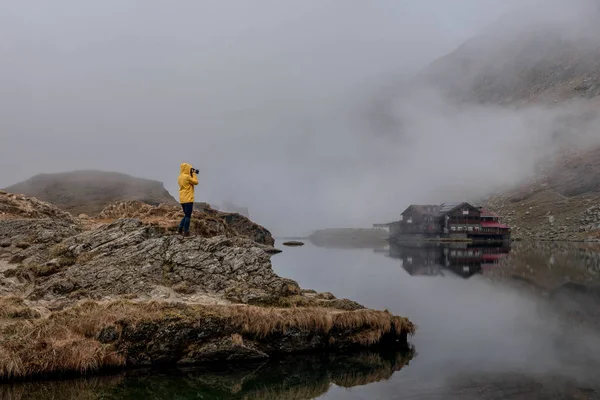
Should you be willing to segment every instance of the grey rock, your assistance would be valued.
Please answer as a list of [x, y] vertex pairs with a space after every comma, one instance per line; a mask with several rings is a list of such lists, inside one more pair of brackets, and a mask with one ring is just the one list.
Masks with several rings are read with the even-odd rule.
[[51, 299], [54, 295], [80, 290], [92, 298], [130, 294], [149, 296], [156, 286], [167, 286], [184, 282], [204, 292], [222, 295], [241, 302], [269, 295], [285, 295], [299, 290], [297, 283], [278, 277], [272, 269], [269, 254], [264, 250], [264, 246], [244, 237], [229, 238], [221, 236], [211, 238], [195, 237], [185, 238], [165, 234], [159, 228], [142, 224], [138, 219], [122, 219], [96, 230], [85, 232], [65, 240], [62, 244], [77, 258], [85, 260], [75, 266], [54, 274], [38, 284], [32, 296], [37, 299]]

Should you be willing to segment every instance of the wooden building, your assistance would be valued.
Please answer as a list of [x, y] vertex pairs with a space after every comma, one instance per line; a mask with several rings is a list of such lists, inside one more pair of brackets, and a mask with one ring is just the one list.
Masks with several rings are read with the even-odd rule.
[[440, 239], [503, 240], [510, 239], [510, 228], [500, 222], [500, 216], [485, 209], [474, 206], [466, 202], [459, 203], [444, 203], [440, 205], [411, 205], [402, 213], [399, 220], [388, 224], [378, 224], [374, 226], [386, 226], [389, 230], [391, 240]]

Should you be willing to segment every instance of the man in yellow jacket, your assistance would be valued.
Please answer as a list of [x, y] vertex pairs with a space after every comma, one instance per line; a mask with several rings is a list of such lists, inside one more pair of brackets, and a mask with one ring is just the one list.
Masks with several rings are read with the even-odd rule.
[[197, 170], [193, 169], [191, 165], [187, 163], [182, 163], [180, 167], [180, 174], [178, 178], [180, 201], [184, 214], [184, 218], [181, 220], [178, 231], [185, 236], [189, 236], [190, 223], [193, 210], [194, 199], [194, 187], [198, 185]]

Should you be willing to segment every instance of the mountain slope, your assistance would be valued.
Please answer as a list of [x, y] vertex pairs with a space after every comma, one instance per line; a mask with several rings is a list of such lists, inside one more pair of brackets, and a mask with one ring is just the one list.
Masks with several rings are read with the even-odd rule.
[[134, 177], [121, 173], [87, 170], [53, 174], [43, 174], [32, 177], [28, 180], [6, 188], [7, 192], [24, 194], [49, 202], [75, 215], [83, 213], [92, 215], [98, 213], [110, 204], [119, 201], [126, 201], [135, 200], [154, 205], [162, 203], [171, 203], [176, 204], [176, 200], [170, 195], [161, 182]]
[[600, 35], [600, 4], [595, 0], [574, 0], [561, 16], [559, 11], [546, 13], [538, 9], [526, 9], [497, 21], [482, 34], [469, 40], [453, 52], [434, 62], [418, 76], [416, 82], [419, 86], [427, 84], [439, 89], [454, 100], [469, 102], [514, 105], [553, 103], [573, 98], [591, 99], [600, 95], [600, 43], [597, 39]]
[[[552, 115], [552, 122], [540, 129], [547, 129], [555, 153], [543, 157], [539, 154], [530, 154], [538, 157], [536, 174], [533, 179], [522, 180], [513, 187], [482, 201], [488, 207], [506, 217], [506, 221], [514, 228], [515, 237], [551, 240], [597, 240], [600, 236], [600, 73], [600, 15], [598, 1], [576, 0], [573, 4], [588, 12], [540, 20], [500, 21], [483, 35], [473, 38], [448, 55], [437, 60], [419, 74], [408, 86], [410, 91], [430, 91], [456, 107], [489, 106], [489, 110], [543, 110], [544, 116]], [[531, 120], [540, 121], [540, 114], [531, 112]]]

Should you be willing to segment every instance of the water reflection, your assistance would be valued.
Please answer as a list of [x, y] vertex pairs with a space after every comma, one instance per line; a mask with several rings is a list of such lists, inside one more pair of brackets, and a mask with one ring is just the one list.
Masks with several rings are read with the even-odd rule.
[[332, 385], [346, 388], [365, 385], [390, 379], [394, 373], [402, 369], [415, 355], [414, 349], [407, 351], [386, 353], [366, 352], [349, 355], [320, 355], [287, 357], [282, 359], [261, 364], [244, 364], [172, 369], [159, 371], [153, 370], [134, 370], [115, 376], [68, 381], [24, 383], [8, 385], [0, 385], [0, 400], [82, 399], [215, 399], [254, 399], [258, 400], [283, 399], [312, 399], [328, 392]]
[[501, 262], [511, 251], [510, 244], [505, 242], [494, 244], [439, 243], [425, 242], [407, 243], [400, 244], [394, 243], [389, 246], [389, 256], [399, 260], [403, 268], [412, 276], [445, 276], [449, 273], [465, 278], [469, 278], [486, 270], [498, 267]]

